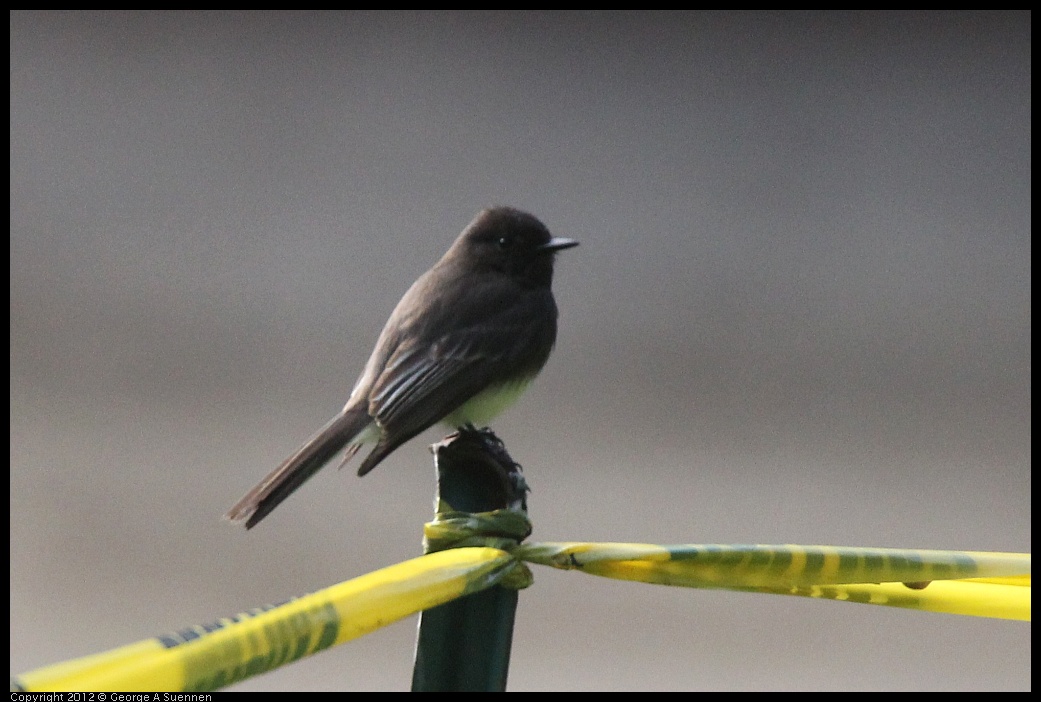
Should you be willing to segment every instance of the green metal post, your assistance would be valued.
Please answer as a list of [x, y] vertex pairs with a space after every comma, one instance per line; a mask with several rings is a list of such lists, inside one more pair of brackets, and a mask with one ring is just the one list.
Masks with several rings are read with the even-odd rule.
[[[505, 691], [518, 594], [516, 590], [496, 586], [423, 612], [420, 619], [412, 686], [412, 691]], [[499, 441], [488, 431], [464, 430], [433, 447], [438, 480], [438, 498], [458, 511], [484, 512], [511, 507], [526, 509], [523, 478]]]

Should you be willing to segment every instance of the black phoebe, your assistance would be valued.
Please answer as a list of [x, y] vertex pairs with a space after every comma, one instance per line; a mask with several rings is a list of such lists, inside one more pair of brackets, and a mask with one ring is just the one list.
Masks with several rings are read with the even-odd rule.
[[366, 443], [377, 442], [357, 472], [364, 476], [400, 445], [441, 420], [452, 428], [486, 423], [513, 402], [543, 367], [555, 342], [557, 311], [551, 288], [555, 252], [578, 245], [577, 240], [554, 238], [544, 224], [528, 213], [503, 206], [484, 210], [467, 226], [442, 258], [413, 284], [392, 312], [345, 407], [312, 437], [228, 511], [226, 518], [253, 527], [346, 446], [345, 463]]

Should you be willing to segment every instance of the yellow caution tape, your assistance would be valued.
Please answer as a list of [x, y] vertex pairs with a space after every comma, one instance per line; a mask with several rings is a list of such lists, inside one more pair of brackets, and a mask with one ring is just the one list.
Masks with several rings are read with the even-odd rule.
[[438, 552], [385, 568], [266, 610], [259, 610], [155, 639], [147, 640], [99, 654], [38, 669], [12, 680], [12, 689], [31, 691], [212, 691], [360, 636], [405, 617], [495, 584], [514, 568], [516, 561], [504, 551], [485, 548], [468, 548]]

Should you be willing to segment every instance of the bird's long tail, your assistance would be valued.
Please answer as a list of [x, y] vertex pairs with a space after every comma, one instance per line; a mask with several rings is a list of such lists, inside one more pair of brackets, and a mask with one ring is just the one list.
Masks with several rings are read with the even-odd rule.
[[[247, 529], [252, 528], [292, 493], [311, 477], [337, 453], [360, 434], [373, 421], [363, 407], [346, 408], [326, 424], [304, 444], [251, 490], [226, 513], [225, 518], [236, 523], [244, 522]], [[349, 445], [345, 462], [361, 447], [361, 443]]]

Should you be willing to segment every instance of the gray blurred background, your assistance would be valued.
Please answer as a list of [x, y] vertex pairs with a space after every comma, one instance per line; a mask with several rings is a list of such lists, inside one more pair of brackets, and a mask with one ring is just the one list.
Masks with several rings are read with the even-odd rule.
[[[557, 350], [524, 399], [493, 424], [529, 477], [536, 540], [823, 544], [1030, 551], [1030, 14], [315, 14], [11, 13], [11, 672], [107, 649], [314, 590], [418, 554], [434, 490], [427, 445], [445, 432], [430, 430], [403, 447], [366, 479], [329, 467], [251, 533], [220, 521], [224, 511], [342, 405], [395, 301], [482, 207], [497, 203], [526, 208], [582, 246], [560, 255], [554, 287], [562, 315]], [[629, 584], [539, 568], [518, 612], [509, 689], [1029, 689], [1030, 625], [799, 599]], [[233, 689], [408, 689], [415, 622], [411, 619]]]

